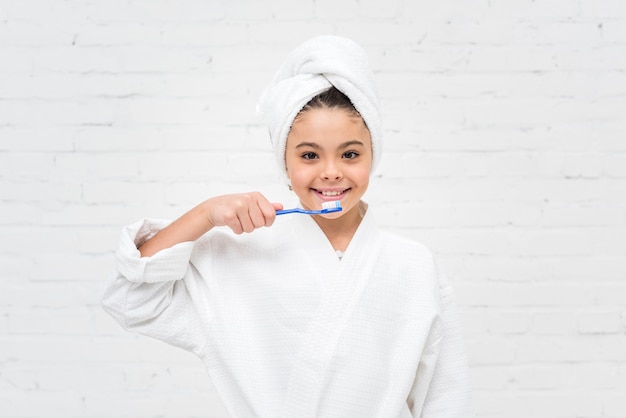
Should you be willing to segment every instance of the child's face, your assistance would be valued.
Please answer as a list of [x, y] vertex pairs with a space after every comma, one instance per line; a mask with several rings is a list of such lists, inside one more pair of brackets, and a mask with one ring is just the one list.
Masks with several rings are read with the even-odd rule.
[[287, 139], [286, 150], [286, 159], [287, 173], [293, 189], [305, 209], [321, 209], [322, 202], [340, 200], [343, 211], [322, 215], [327, 218], [338, 218], [357, 211], [360, 200], [368, 186], [372, 160], [371, 138], [369, 131], [360, 117], [342, 109], [314, 108], [302, 113], [294, 122]]

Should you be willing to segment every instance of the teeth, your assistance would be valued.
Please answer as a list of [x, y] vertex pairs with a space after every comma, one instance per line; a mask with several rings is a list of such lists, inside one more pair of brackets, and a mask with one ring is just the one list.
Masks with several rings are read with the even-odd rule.
[[324, 196], [337, 196], [341, 194], [343, 192], [335, 191], [323, 191], [320, 193]]

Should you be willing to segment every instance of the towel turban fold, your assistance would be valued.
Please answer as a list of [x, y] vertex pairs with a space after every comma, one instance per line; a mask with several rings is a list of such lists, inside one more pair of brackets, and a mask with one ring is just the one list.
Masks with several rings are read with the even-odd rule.
[[270, 132], [270, 136], [279, 167], [286, 173], [285, 154], [287, 137], [296, 116], [312, 98], [333, 86], [348, 97], [365, 122], [370, 132], [373, 152], [372, 171], [374, 171], [381, 157], [382, 139], [382, 129], [377, 95], [375, 90], [374, 77], [367, 56], [362, 48], [352, 40], [336, 36], [318, 36], [303, 43], [290, 53], [275, 75], [272, 81], [260, 98], [258, 109], [265, 119]]

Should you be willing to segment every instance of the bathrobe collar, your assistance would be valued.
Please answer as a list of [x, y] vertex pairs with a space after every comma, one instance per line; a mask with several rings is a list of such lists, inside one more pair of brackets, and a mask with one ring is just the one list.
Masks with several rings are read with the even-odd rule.
[[310, 239], [311, 249], [315, 248], [321, 265], [328, 266], [324, 269], [329, 280], [324, 288], [320, 303], [303, 338], [295, 359], [288, 384], [283, 414], [284, 418], [299, 417], [315, 417], [323, 395], [323, 390], [328, 380], [333, 378], [328, 366], [337, 348], [339, 340], [361, 299], [362, 292], [366, 288], [382, 244], [382, 238], [368, 210], [364, 216], [340, 262], [327, 238], [311, 217], [307, 216], [294, 219], [294, 226], [299, 225], [298, 229], [304, 232], [305, 239]]

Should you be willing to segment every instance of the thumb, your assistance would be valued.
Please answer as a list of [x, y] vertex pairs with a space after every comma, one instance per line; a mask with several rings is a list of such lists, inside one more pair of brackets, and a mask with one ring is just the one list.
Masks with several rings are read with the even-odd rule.
[[272, 203], [272, 207], [273, 206], [275, 210], [282, 210], [284, 208], [283, 204], [279, 203]]

